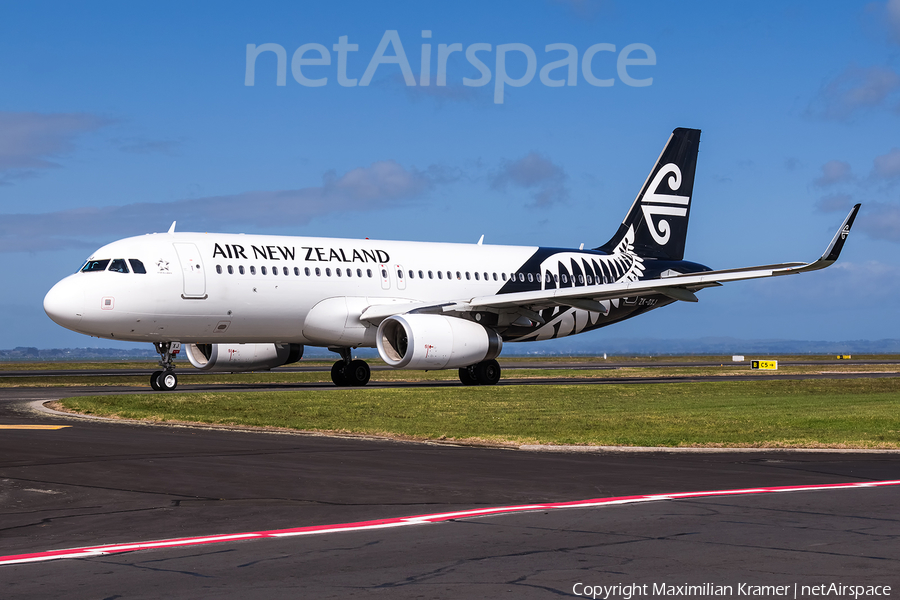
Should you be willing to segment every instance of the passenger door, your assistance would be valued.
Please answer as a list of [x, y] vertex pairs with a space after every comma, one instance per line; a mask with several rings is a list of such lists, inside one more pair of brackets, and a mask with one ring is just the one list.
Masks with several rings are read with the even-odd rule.
[[183, 292], [182, 297], [186, 299], [206, 299], [207, 297], [205, 286], [205, 275], [200, 254], [195, 244], [182, 242], [173, 243], [178, 256], [183, 276]]

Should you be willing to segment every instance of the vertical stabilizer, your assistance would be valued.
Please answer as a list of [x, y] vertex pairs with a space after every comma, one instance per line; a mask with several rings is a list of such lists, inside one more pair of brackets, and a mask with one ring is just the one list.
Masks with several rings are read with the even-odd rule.
[[634, 251], [640, 257], [673, 260], [683, 260], [693, 186], [699, 148], [700, 130], [695, 129], [677, 128], [672, 133], [663, 151], [618, 230], [611, 240], [597, 250], [613, 253], [626, 237], [632, 236]]

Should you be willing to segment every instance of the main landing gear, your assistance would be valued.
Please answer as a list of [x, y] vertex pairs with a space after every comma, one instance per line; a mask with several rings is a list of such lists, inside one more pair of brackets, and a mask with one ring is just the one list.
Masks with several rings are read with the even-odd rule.
[[459, 369], [459, 377], [463, 385], [494, 385], [499, 382], [501, 375], [501, 369], [499, 364], [496, 360], [492, 360], [483, 361], [473, 365]]
[[174, 372], [174, 358], [180, 351], [180, 342], [158, 342], [153, 345], [160, 355], [160, 359], [159, 363], [163, 370], [158, 370], [152, 373], [150, 377], [150, 384], [152, 389], [156, 391], [173, 391], [177, 386], [177, 377]]
[[351, 348], [345, 348], [331, 348], [329, 349], [340, 354], [342, 358], [334, 364], [331, 370], [331, 376], [334, 383], [339, 387], [348, 386], [365, 386], [368, 382], [370, 378], [370, 368], [366, 362], [362, 360], [351, 360]]

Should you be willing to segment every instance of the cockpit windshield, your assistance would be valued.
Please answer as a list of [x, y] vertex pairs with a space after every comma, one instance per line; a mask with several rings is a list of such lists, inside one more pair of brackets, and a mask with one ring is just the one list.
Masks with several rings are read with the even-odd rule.
[[[121, 258], [111, 259], [88, 260], [79, 271], [84, 272], [95, 272], [106, 271], [122, 273], [126, 274], [132, 272], [138, 274], [146, 274], [146, 270], [143, 264], [140, 260], [133, 258], [127, 259]], [[131, 269], [129, 270], [129, 265], [130, 263]]]
[[125, 259], [113, 259], [109, 269], [111, 272], [130, 273], [128, 268]]
[[88, 260], [82, 268], [80, 272], [88, 272], [105, 271], [110, 261], [109, 259], [104, 259], [100, 260]]

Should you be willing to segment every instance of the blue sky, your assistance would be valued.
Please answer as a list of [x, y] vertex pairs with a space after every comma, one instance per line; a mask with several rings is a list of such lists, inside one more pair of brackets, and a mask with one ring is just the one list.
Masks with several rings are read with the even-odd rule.
[[[43, 314], [41, 300], [53, 283], [75, 270], [94, 248], [122, 237], [167, 229], [173, 220], [186, 230], [473, 242], [557, 246], [601, 245], [614, 233], [673, 127], [703, 129], [686, 258], [718, 268], [817, 258], [854, 201], [864, 205], [853, 234], [835, 268], [802, 276], [741, 283], [702, 292], [700, 304], [680, 304], [583, 337], [602, 352], [605, 337], [695, 338], [705, 336], [832, 340], [900, 338], [900, 0], [853, 3], [792, 2], [696, 3], [550, 0], [530, 2], [331, 2], [325, 3], [129, 2], [11, 2], [0, 8], [0, 261], [5, 293], [0, 296], [0, 347], [116, 346], [61, 329]], [[568, 56], [565, 50], [545, 51], [549, 44], [567, 44], [577, 51], [574, 85], [549, 87], [540, 78], [543, 67]], [[277, 85], [277, 53], [264, 51], [256, 59], [254, 85], [246, 85], [248, 45], [278, 44], [286, 53], [285, 85]], [[290, 65], [297, 49], [315, 43], [297, 59], [316, 59], [324, 47], [331, 64], [298, 64], [300, 74], [323, 83], [318, 87], [300, 85]], [[408, 86], [392, 41], [379, 64], [377, 48], [390, 37], [402, 46], [415, 84]], [[346, 53], [346, 77], [358, 85], [340, 85], [337, 46], [342, 35], [359, 49]], [[475, 44], [491, 45], [475, 54], [490, 72], [488, 85], [464, 85], [484, 77], [465, 54]], [[446, 85], [436, 85], [440, 44], [462, 47], [446, 60]], [[506, 77], [523, 85], [497, 87], [500, 48], [504, 49]], [[422, 84], [422, 44], [431, 46], [429, 86]], [[656, 64], [627, 64], [622, 78], [616, 60], [647, 58], [651, 53]], [[586, 50], [607, 43], [594, 56], [587, 77], [581, 65]], [[528, 81], [525, 45], [534, 52], [534, 75]], [[565, 65], [548, 75], [567, 84]], [[374, 59], [370, 83], [359, 86]], [[590, 76], [613, 84], [592, 86]], [[627, 76], [646, 85], [628, 85]]]

